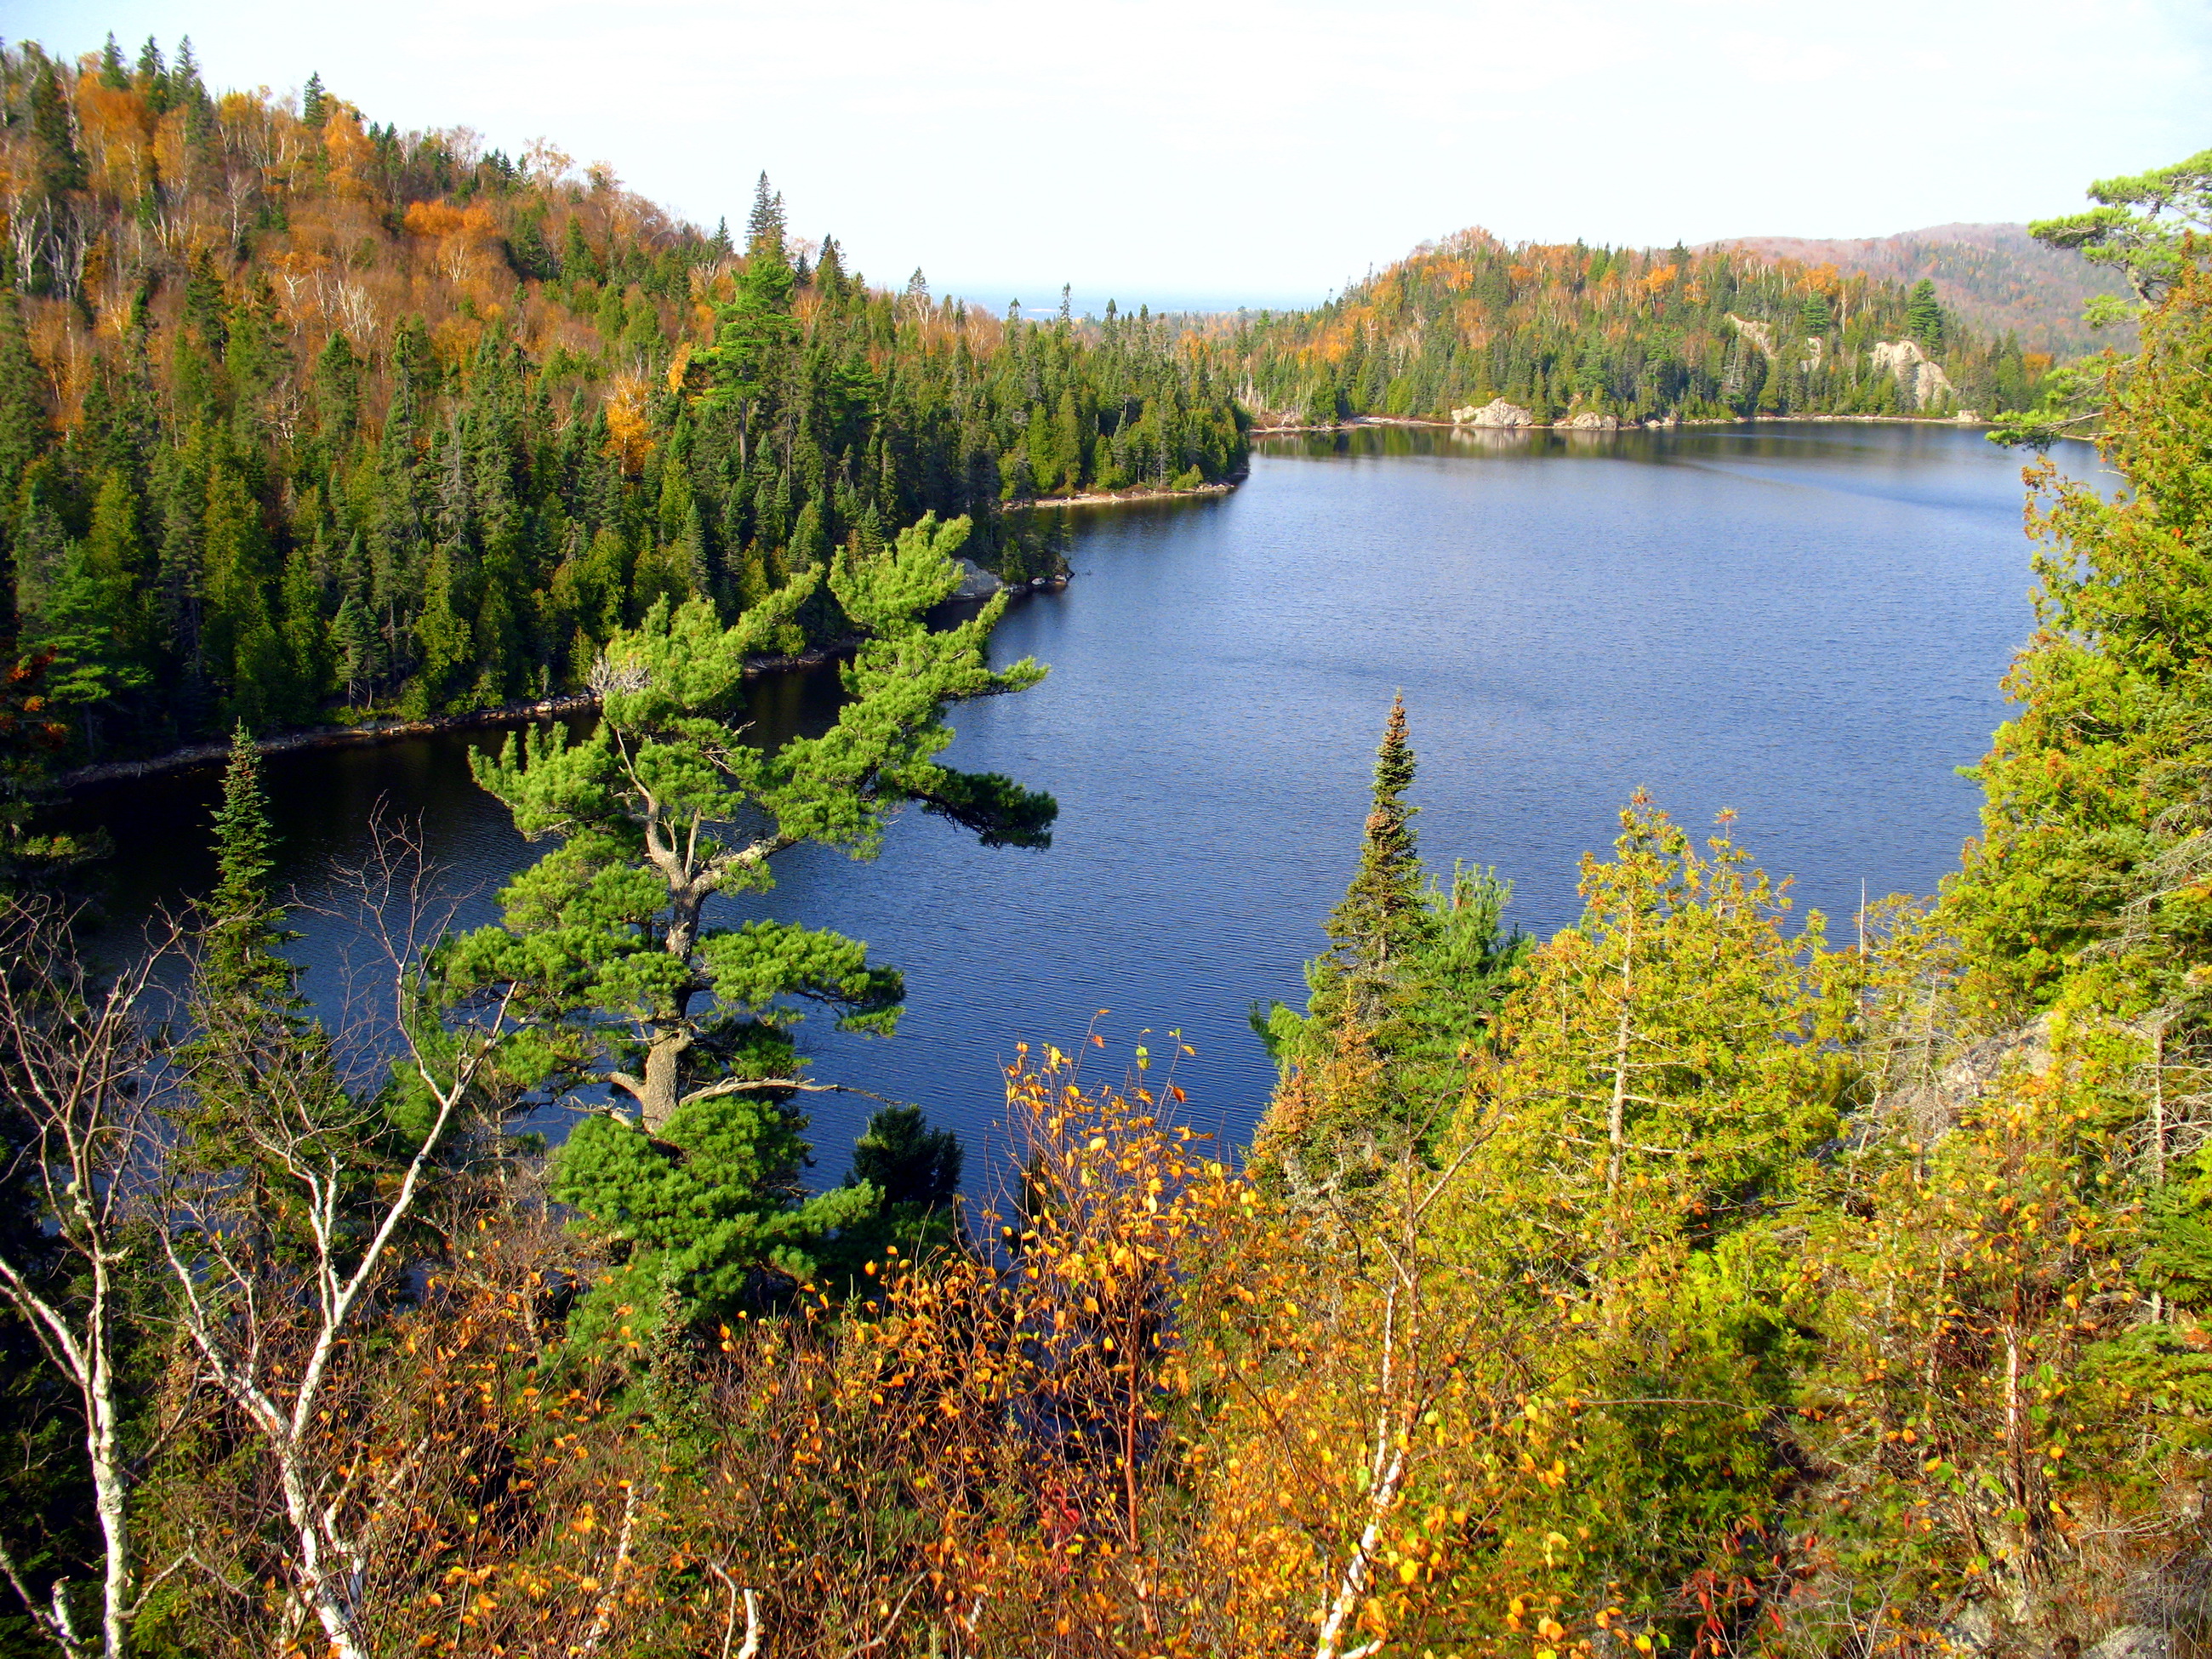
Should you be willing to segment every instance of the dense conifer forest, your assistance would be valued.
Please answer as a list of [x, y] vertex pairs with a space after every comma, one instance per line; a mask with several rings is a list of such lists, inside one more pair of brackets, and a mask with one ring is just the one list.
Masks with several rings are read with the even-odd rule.
[[[1912, 285], [1726, 248], [1644, 251], [1575, 246], [1505, 245], [1478, 229], [1419, 250], [1313, 312], [1249, 318], [1224, 343], [1243, 399], [1280, 421], [1323, 425], [1354, 414], [1440, 419], [1501, 397], [1544, 422], [1575, 417], [1731, 419], [1761, 414], [1990, 415], [2029, 405], [2051, 360], [2048, 353], [2023, 352], [2012, 337], [1983, 337], [1945, 314], [1928, 282]], [[1917, 371], [1923, 359], [1944, 371], [1941, 381]]]
[[[1253, 1012], [1279, 1073], [1253, 1146], [1222, 1146], [1194, 1127], [1173, 1036], [1117, 1055], [1096, 1036], [1012, 1049], [1000, 1102], [1014, 1153], [994, 1182], [913, 1107], [883, 1103], [846, 1160], [811, 1142], [801, 1017], [889, 1035], [906, 985], [859, 939], [720, 908], [803, 846], [868, 858], [900, 809], [931, 811], [990, 847], [1048, 848], [1058, 808], [1018, 781], [944, 765], [957, 709], [1042, 678], [986, 653], [1008, 597], [954, 613], [963, 548], [1012, 562], [1049, 555], [998, 509], [1028, 491], [1225, 474], [1243, 438], [1208, 349], [1135, 324], [1006, 325], [849, 276], [830, 245], [795, 250], [763, 185], [740, 254], [595, 180], [366, 126], [313, 83], [301, 109], [205, 94], [186, 53], [62, 64], [27, 47], [6, 57], [11, 200], [4, 390], [20, 641], [0, 690], [0, 777], [19, 780], [50, 746], [230, 726], [211, 891], [125, 959], [96, 954], [18, 791], [0, 897], [0, 1652], [81, 1659], [293, 1655], [951, 1659], [1310, 1654], [1316, 1659], [2176, 1659], [2212, 1643], [2212, 273], [2161, 212], [2212, 225], [2212, 155], [2129, 182], [2049, 232], [2126, 266], [2142, 350], [2102, 381], [2102, 472], [2027, 469], [2039, 623], [2006, 681], [2011, 712], [1978, 766], [1983, 830], [1938, 893], [1802, 915], [1723, 821], [1699, 835], [1639, 793], [1581, 867], [1581, 916], [1547, 939], [1517, 933], [1493, 872], [1429, 860], [1419, 829], [1421, 709], [1382, 707], [1371, 797], [1343, 819], [1354, 877], [1317, 934], [1304, 1005]], [[472, 765], [537, 850], [481, 927], [454, 933], [401, 825], [324, 885], [357, 902], [374, 968], [316, 986], [295, 959], [253, 728], [337, 699], [436, 709], [581, 680], [600, 705], [589, 732], [539, 723]], [[777, 644], [833, 633], [848, 642], [835, 720], [770, 751], [743, 741], [747, 662]], [[1833, 328], [1942, 330], [1941, 313], [1847, 289]], [[1655, 299], [1723, 268], [1636, 256], [1620, 269]]]
[[[1010, 508], [1055, 493], [1195, 485], [1236, 473], [1245, 452], [1237, 412], [1203, 357], [1148, 318], [1036, 325], [933, 299], [919, 270], [897, 291], [870, 288], [830, 239], [799, 240], [763, 179], [741, 242], [686, 225], [550, 148], [509, 158], [460, 130], [400, 133], [312, 81], [297, 105], [257, 93], [212, 94], [188, 47], [125, 56], [112, 44], [81, 64], [21, 44], [0, 53], [0, 167], [9, 182], [0, 270], [0, 539], [21, 644], [52, 655], [47, 686], [80, 758], [157, 748], [246, 724], [257, 730], [378, 711], [435, 714], [579, 688], [600, 644], [661, 598], [708, 597], [729, 617], [845, 550], [866, 558], [925, 513], [971, 520], [967, 555], [1014, 581], [1058, 569], [1053, 539]], [[787, 642], [846, 632], [825, 588]]]

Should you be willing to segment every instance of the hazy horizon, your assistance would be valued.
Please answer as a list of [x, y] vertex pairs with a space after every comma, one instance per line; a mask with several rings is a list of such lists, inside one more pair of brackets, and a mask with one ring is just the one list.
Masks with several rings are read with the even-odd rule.
[[[757, 173], [770, 174], [800, 235], [835, 234], [872, 280], [896, 285], [918, 266], [937, 292], [1048, 311], [1073, 283], [1079, 308], [1230, 309], [1310, 304], [1418, 246], [1479, 223], [1504, 240], [1658, 246], [1760, 236], [1862, 239], [1951, 222], [2014, 222], [2074, 209], [2089, 179], [2173, 161], [2208, 143], [2197, 96], [2212, 58], [2212, 16], [2183, 0], [1973, 0], [1940, 9], [1873, 0], [1841, 19], [1699, 0], [1666, 0], [1634, 10], [1577, 0], [1535, 14], [1494, 1], [1395, 9], [1386, 22], [1302, 0], [1234, 7], [1220, 0], [1127, 0], [1076, 15], [976, 0], [950, 0], [923, 13], [883, 0], [830, 0], [805, 12], [684, 0], [611, 15], [574, 0], [393, 1], [367, 30], [335, 14], [253, 3], [189, 9], [134, 0], [88, 14], [78, 0], [12, 5], [7, 33], [70, 55], [96, 49], [111, 27], [129, 55], [152, 33], [169, 52], [189, 34], [211, 86], [296, 90], [312, 71], [371, 118], [410, 127], [468, 125], [512, 154], [541, 137], [702, 227], [742, 220]], [[2068, 120], [2037, 121], [2030, 99], [2064, 65]]]

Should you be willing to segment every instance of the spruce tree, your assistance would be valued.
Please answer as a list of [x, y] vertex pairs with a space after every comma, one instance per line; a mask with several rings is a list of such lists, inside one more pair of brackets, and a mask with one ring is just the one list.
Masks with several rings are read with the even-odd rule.
[[232, 1006], [296, 1007], [295, 970], [278, 948], [296, 936], [284, 928], [285, 913], [272, 898], [276, 843], [261, 781], [258, 750], [249, 730], [241, 723], [234, 730], [220, 804], [214, 816], [218, 881], [204, 906], [204, 952], [198, 981], [202, 999]]
[[29, 348], [16, 291], [11, 288], [0, 289], [0, 554], [12, 552], [16, 511], [23, 478], [48, 442], [48, 429], [42, 390], [43, 376]]
[[1426, 935], [1427, 913], [1421, 898], [1421, 870], [1412, 819], [1419, 811], [1404, 799], [1414, 781], [1416, 762], [1401, 696], [1395, 697], [1375, 763], [1370, 809], [1365, 822], [1358, 866], [1344, 896], [1324, 924], [1333, 948], [1326, 958], [1332, 986], [1325, 1002], [1317, 1001], [1315, 1010], [1373, 1022], [1397, 970]]
[[1407, 795], [1416, 769], [1401, 697], [1395, 698], [1379, 745], [1358, 871], [1325, 924], [1332, 948], [1306, 965], [1309, 1010], [1303, 1017], [1282, 1003], [1252, 1009], [1252, 1024], [1285, 1076], [1254, 1150], [1255, 1170], [1304, 1205], [1329, 1194], [1341, 1200], [1371, 1189], [1395, 1158], [1425, 1154], [1444, 1125], [1437, 1103], [1458, 1099], [1489, 1036], [1498, 1006], [1530, 942], [1501, 923], [1511, 889], [1488, 871], [1455, 866], [1449, 888], [1424, 879]]
[[135, 79], [139, 89], [146, 95], [149, 107], [156, 116], [165, 113], [173, 106], [173, 99], [170, 78], [155, 38], [149, 36], [143, 46], [135, 68]]

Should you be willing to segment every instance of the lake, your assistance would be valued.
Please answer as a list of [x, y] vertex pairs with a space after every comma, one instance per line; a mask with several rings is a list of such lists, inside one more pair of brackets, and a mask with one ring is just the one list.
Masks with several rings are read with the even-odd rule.
[[[814, 1075], [920, 1103], [968, 1138], [977, 1171], [1000, 1107], [999, 1070], [1021, 1039], [1074, 1046], [1092, 1024], [1109, 1042], [1092, 1064], [1118, 1074], [1133, 1044], [1180, 1030], [1196, 1054], [1179, 1061], [1194, 1120], [1241, 1144], [1266, 1100], [1273, 1073], [1245, 1019], [1255, 1000], [1291, 998], [1355, 860], [1375, 746], [1394, 691], [1404, 694], [1419, 760], [1416, 826], [1429, 861], [1491, 864], [1516, 886], [1510, 918], [1540, 934], [1574, 918], [1577, 860], [1611, 841], [1620, 806], [1639, 785], [1692, 827], [1735, 808], [1736, 836], [1846, 936], [1861, 894], [1931, 890], [1975, 829], [1978, 790], [1954, 769], [1976, 761], [2003, 712], [1997, 679], [2032, 625], [2018, 461], [1966, 429], [1792, 422], [1574, 438], [1384, 428], [1264, 442], [1246, 484], [1230, 496], [1069, 512], [1074, 578], [1064, 592], [1018, 599], [993, 642], [996, 659], [1033, 654], [1053, 668], [1038, 690], [958, 708], [951, 764], [1005, 773], [1057, 796], [1061, 815], [1049, 852], [986, 851], [936, 818], [903, 817], [872, 865], [801, 848], [777, 864], [779, 887], [744, 910], [800, 918], [860, 936], [908, 975], [909, 1012], [891, 1041], [812, 1031]], [[312, 897], [331, 860], [359, 848], [376, 804], [415, 818], [465, 922], [489, 919], [493, 889], [527, 856], [501, 809], [470, 781], [465, 751], [497, 736], [482, 732], [272, 759], [266, 774], [290, 874]], [[117, 843], [115, 910], [133, 916], [204, 888], [213, 873], [203, 845], [216, 780], [204, 772], [86, 798], [75, 810], [106, 823]], [[770, 732], [818, 728], [836, 710], [833, 670], [757, 683], [755, 717]], [[868, 1100], [813, 1097], [820, 1181], [840, 1179]], [[346, 941], [317, 925], [297, 948], [325, 988]]]

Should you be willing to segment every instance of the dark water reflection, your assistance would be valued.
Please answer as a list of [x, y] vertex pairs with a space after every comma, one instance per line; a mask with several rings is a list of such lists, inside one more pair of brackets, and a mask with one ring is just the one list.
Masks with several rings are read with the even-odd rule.
[[[1741, 840], [1844, 928], [1861, 890], [1929, 890], [1974, 829], [1975, 790], [1952, 769], [1977, 758], [2002, 710], [1996, 682], [2030, 623], [2017, 463], [1970, 432], [1897, 426], [1786, 425], [1604, 438], [1491, 438], [1389, 428], [1267, 445], [1232, 497], [1073, 514], [1075, 580], [1063, 593], [1021, 601], [994, 645], [1001, 659], [1032, 653], [1054, 667], [1037, 691], [961, 709], [952, 763], [1005, 772], [1057, 794], [1062, 816], [1050, 853], [986, 852], [933, 818], [902, 819], [873, 865], [802, 848], [779, 865], [780, 887], [751, 908], [846, 929], [908, 971], [911, 1008], [894, 1041], [815, 1034], [817, 1074], [917, 1101], [978, 1141], [1000, 1110], [997, 1068], [1022, 1038], [1072, 1043], [1099, 1011], [1116, 1060], [1140, 1030], [1180, 1027], [1199, 1052], [1182, 1066], [1194, 1113], [1237, 1142], [1247, 1134], [1271, 1077], [1244, 1019], [1253, 999], [1288, 995], [1352, 864], [1374, 742], [1394, 690], [1405, 692], [1420, 761], [1419, 830], [1430, 860], [1489, 862], [1516, 884], [1516, 918], [1540, 933], [1572, 918], [1577, 859], [1609, 842], [1618, 806], [1640, 784], [1688, 823], [1735, 807]], [[492, 890], [526, 855], [505, 815], [469, 781], [465, 751], [485, 733], [275, 760], [269, 781], [291, 872], [309, 890], [354, 849], [377, 802], [416, 817], [467, 923], [490, 916]], [[205, 886], [212, 775], [198, 775], [85, 801], [117, 838], [118, 912], [132, 915]], [[835, 678], [824, 672], [758, 684], [754, 714], [764, 734], [817, 726], [834, 713]], [[867, 1103], [832, 1097], [816, 1105], [822, 1176], [836, 1179]], [[344, 943], [324, 927], [300, 946], [311, 967], [332, 963]]]

